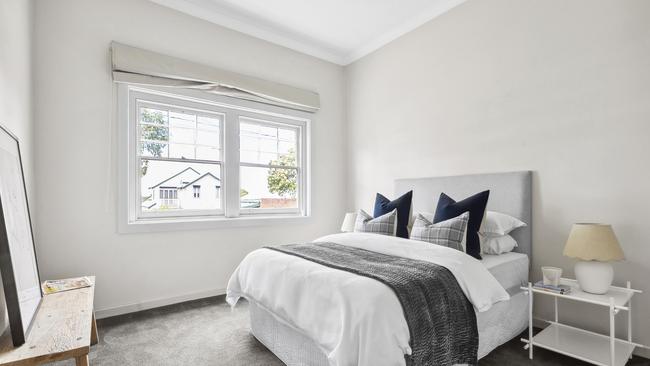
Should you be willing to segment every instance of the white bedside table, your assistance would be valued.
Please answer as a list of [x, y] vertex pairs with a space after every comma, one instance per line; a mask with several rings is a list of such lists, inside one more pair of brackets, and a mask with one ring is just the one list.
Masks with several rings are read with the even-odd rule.
[[[612, 286], [606, 294], [598, 295], [587, 293], [580, 289], [576, 280], [561, 278], [560, 284], [570, 286], [572, 291], [568, 294], [562, 295], [534, 288], [531, 283], [521, 289], [529, 295], [529, 339], [520, 339], [526, 344], [524, 348], [529, 350], [529, 358], [533, 360], [533, 346], [540, 347], [597, 365], [606, 366], [620, 366], [625, 365], [636, 347], [650, 348], [632, 341], [631, 299], [635, 293], [641, 293], [641, 291], [632, 289], [628, 280], [627, 288]], [[610, 332], [609, 336], [558, 323], [558, 298], [582, 302], [609, 307], [609, 314]], [[533, 320], [532, 313], [534, 294], [540, 294], [554, 297], [555, 313], [555, 321], [547, 321], [550, 325], [533, 337], [533, 326]], [[627, 311], [628, 333], [627, 340], [615, 338], [615, 317], [621, 310]]]

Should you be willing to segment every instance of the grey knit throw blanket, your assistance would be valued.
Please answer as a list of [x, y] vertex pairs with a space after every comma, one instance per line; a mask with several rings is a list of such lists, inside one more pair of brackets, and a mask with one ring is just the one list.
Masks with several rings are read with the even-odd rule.
[[302, 258], [322, 265], [374, 279], [383, 283], [393, 290], [401, 304], [410, 334], [411, 355], [404, 355], [408, 366], [440, 366], [462, 364], [477, 365], [478, 333], [476, 317], [473, 307], [462, 291], [455, 278], [449, 270], [433, 263], [384, 254], [347, 246], [323, 242], [319, 243], [293, 244], [266, 248]]

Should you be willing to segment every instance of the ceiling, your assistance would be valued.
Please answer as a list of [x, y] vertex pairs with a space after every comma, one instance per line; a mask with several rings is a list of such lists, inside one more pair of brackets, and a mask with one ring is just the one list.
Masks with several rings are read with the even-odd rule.
[[273, 43], [332, 62], [342, 65], [348, 64], [368, 54], [435, 17], [462, 3], [467, 0], [150, 0], [156, 3]]

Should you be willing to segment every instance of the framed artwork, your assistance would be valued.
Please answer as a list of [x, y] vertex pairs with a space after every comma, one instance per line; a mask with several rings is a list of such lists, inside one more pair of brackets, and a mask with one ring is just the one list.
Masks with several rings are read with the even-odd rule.
[[0, 126], [0, 270], [9, 319], [9, 323], [14, 346], [19, 346], [24, 343], [42, 299], [42, 293], [35, 251], [32, 228], [18, 139], [4, 127]]

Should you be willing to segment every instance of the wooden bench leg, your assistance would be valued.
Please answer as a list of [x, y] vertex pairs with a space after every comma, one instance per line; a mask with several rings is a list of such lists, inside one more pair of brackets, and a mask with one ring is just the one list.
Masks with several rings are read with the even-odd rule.
[[88, 355], [82, 355], [84, 356], [80, 356], [76, 357], [76, 366], [89, 366], [89, 362]]
[[98, 337], [98, 332], [97, 328], [95, 315], [93, 311], [92, 319], [91, 330], [90, 342], [91, 346], [97, 344], [99, 340]]

